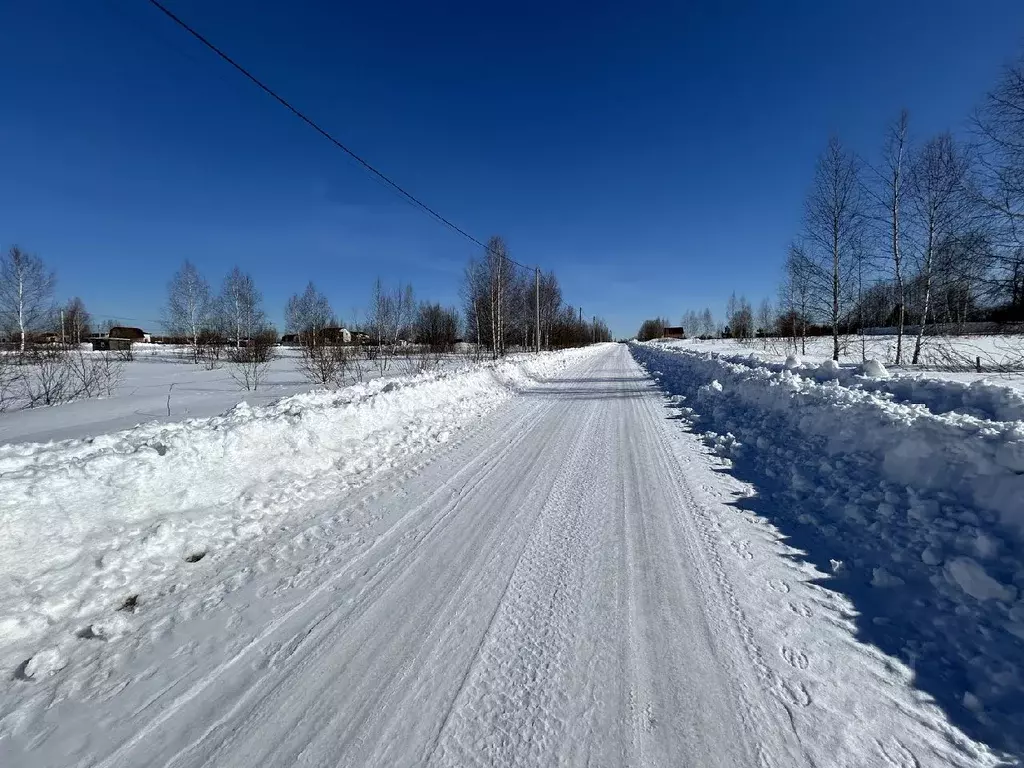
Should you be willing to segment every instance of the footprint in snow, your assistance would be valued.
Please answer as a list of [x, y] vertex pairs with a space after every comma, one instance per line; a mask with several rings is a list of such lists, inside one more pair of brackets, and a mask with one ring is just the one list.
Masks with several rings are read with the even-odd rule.
[[656, 729], [657, 723], [657, 719], [655, 716], [652, 704], [648, 703], [645, 709], [645, 728], [648, 732], [652, 732]]
[[743, 540], [738, 542], [734, 541], [731, 545], [735, 552], [744, 560], [752, 560], [754, 556], [749, 550], [749, 541]]
[[810, 694], [804, 685], [798, 682], [794, 683], [779, 679], [775, 687], [776, 695], [786, 704], [802, 708], [807, 707], [812, 703]]
[[789, 602], [789, 609], [794, 613], [805, 618], [810, 618], [812, 615], [812, 610], [806, 605], [801, 603]]
[[806, 654], [802, 651], [785, 646], [781, 647], [781, 654], [788, 663], [795, 668], [802, 670], [806, 670], [809, 665], [809, 660]]
[[785, 594], [790, 592], [790, 588], [788, 584], [783, 581], [772, 579], [767, 582], [769, 587], [773, 590], [780, 593]]

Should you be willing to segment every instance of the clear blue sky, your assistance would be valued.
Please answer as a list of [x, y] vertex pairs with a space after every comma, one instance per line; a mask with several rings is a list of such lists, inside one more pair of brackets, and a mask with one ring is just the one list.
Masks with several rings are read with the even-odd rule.
[[[616, 3], [374, 3], [165, 0], [170, 7], [372, 162], [481, 239], [500, 232], [518, 260], [557, 270], [567, 299], [607, 318], [616, 334], [632, 334], [645, 316], [711, 306], [718, 314], [732, 289], [756, 301], [775, 292], [786, 244], [797, 231], [815, 157], [833, 130], [861, 153], [880, 147], [884, 125], [906, 105], [915, 136], [960, 128], [1005, 63], [1024, 50], [1024, 4], [1018, 0], [899, 2]], [[420, 297], [455, 303], [461, 268], [475, 248], [412, 209], [192, 40], [143, 0], [36, 0], [0, 4], [4, 48], [0, 79], [0, 245], [18, 244], [40, 255], [58, 271], [60, 299], [78, 293], [95, 315], [158, 320], [168, 279], [185, 257], [197, 263], [214, 285], [236, 263], [253, 273], [277, 322], [286, 298], [314, 277], [346, 321], [366, 301], [374, 277], [411, 280]]]

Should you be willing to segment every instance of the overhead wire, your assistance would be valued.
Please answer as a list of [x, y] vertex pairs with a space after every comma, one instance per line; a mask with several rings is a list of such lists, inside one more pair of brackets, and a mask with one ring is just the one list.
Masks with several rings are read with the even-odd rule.
[[522, 269], [532, 272], [537, 268], [520, 263], [505, 254], [499, 253], [408, 191], [342, 142], [258, 78], [206, 37], [169, 9], [159, 0], [148, 0], [148, 2], [159, 10], [171, 20], [295, 116], [355, 161], [367, 171], [408, 202], [454, 232], [480, 247], [487, 253], [497, 256]]

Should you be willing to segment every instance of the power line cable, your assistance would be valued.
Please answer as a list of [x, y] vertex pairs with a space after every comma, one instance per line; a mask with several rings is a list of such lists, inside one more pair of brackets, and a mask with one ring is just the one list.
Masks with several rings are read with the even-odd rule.
[[514, 265], [532, 272], [536, 268], [527, 266], [511, 258], [504, 254], [500, 254], [409, 192], [348, 147], [326, 130], [272, 89], [199, 32], [157, 0], [147, 0], [179, 26], [298, 118], [342, 151], [407, 201], [450, 229], [490, 253], [503, 258]]
[[125, 321], [129, 321], [163, 326], [164, 321], [151, 318], [145, 318], [133, 317], [122, 314], [97, 312], [94, 311], [89, 313], [94, 321], [98, 319], [106, 320]]

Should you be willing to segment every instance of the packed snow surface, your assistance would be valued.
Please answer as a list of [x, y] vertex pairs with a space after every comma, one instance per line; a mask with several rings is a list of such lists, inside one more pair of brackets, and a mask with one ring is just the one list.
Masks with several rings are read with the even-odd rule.
[[[1, 660], [9, 683], [0, 689], [0, 764], [7, 766], [529, 765], [867, 766], [988, 766], [1020, 750], [1006, 693], [1016, 682], [1003, 630], [1022, 618], [1012, 569], [1013, 515], [960, 496], [943, 497], [955, 481], [891, 482], [875, 456], [879, 442], [855, 443], [851, 425], [864, 413], [836, 396], [829, 434], [846, 449], [825, 450], [822, 390], [847, 390], [809, 377], [803, 392], [781, 383], [784, 373], [617, 344], [485, 366], [473, 370], [373, 383], [333, 393], [312, 393], [210, 419], [147, 426], [89, 440], [10, 446], [0, 452]], [[906, 608], [940, 634], [918, 648], [947, 656], [958, 674], [937, 692], [884, 633], [903, 629], [891, 607]], [[968, 440], [955, 474], [965, 482], [973, 440], [1013, 441], [992, 425]], [[788, 540], [790, 515], [805, 517], [820, 539]], [[745, 456], [762, 456], [772, 476], [748, 472]], [[806, 397], [804, 417], [778, 400]], [[898, 603], [870, 603], [854, 585]], [[967, 622], [991, 637], [987, 646], [965, 630]], [[861, 428], [884, 432], [884, 417]]]

